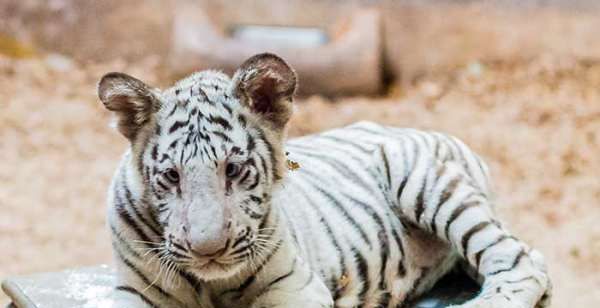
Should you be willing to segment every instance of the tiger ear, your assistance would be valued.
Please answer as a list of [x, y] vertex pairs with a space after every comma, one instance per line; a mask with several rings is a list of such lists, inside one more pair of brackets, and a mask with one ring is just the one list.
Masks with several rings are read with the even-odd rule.
[[281, 58], [273, 54], [267, 53], [262, 53], [254, 56], [246, 60], [235, 73], [232, 82], [232, 94], [239, 99], [241, 103], [247, 107], [253, 112], [271, 124], [275, 129], [283, 129], [291, 116], [293, 107], [292, 104], [292, 98], [295, 92], [297, 85], [297, 76], [293, 69]]
[[133, 77], [123, 73], [115, 72], [106, 74], [102, 77], [98, 85], [98, 95], [107, 110], [113, 111], [117, 115], [119, 131], [128, 139], [133, 142], [141, 128], [148, 124], [154, 113], [159, 110], [160, 101], [152, 89], [143, 82]]

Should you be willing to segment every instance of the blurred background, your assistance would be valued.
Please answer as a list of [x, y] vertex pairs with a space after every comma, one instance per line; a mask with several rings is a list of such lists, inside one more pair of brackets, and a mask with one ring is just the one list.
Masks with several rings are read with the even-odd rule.
[[[95, 83], [107, 71], [123, 71], [158, 87], [166, 87], [178, 78], [197, 69], [215, 68], [230, 72], [253, 52], [272, 51], [285, 57], [300, 73], [300, 93], [288, 135], [299, 136], [366, 119], [392, 125], [438, 130], [457, 135], [489, 162], [496, 188], [498, 213], [514, 233], [545, 253], [555, 287], [554, 307], [596, 307], [600, 301], [600, 32], [600, 2], [592, 0], [401, 1], [219, 1], [133, 0], [129, 1], [23, 0], [1, 0], [0, 13], [0, 280], [9, 276], [110, 262], [111, 250], [104, 219], [107, 185], [127, 142], [109, 125], [111, 118], [96, 97]], [[8, 301], [0, 294], [0, 305]]]

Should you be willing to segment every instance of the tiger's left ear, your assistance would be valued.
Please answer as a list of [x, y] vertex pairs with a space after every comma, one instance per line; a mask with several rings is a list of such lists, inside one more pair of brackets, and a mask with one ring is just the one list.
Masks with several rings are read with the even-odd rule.
[[292, 114], [292, 98], [295, 92], [297, 85], [297, 76], [293, 69], [281, 58], [273, 54], [267, 53], [263, 53], [254, 56], [246, 60], [234, 74], [231, 91], [233, 95], [239, 99], [241, 103], [272, 125], [275, 129], [283, 129], [290, 118]]

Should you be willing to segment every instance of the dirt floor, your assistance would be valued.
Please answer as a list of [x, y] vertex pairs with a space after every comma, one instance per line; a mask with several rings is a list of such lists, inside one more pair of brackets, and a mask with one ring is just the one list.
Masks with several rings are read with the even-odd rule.
[[[334, 103], [319, 97], [311, 97], [297, 101], [297, 110], [290, 127], [290, 136], [302, 135], [363, 120], [449, 132], [461, 138], [489, 161], [496, 185], [498, 210], [515, 233], [545, 253], [555, 285], [554, 307], [594, 307], [600, 300], [600, 170], [600, 63], [561, 58], [542, 57], [518, 63], [473, 63], [449, 72], [425, 75], [407, 87], [393, 89], [388, 97], [376, 99], [356, 98], [340, 99]], [[114, 70], [126, 71], [151, 83], [156, 81], [158, 61], [151, 58], [132, 64], [117, 61], [100, 65], [67, 65], [51, 59], [16, 60], [0, 56], [0, 207], [3, 213], [0, 217], [0, 277], [109, 262], [111, 253], [104, 220], [106, 187], [126, 143], [109, 125], [110, 117], [95, 97], [95, 84], [103, 72]]]

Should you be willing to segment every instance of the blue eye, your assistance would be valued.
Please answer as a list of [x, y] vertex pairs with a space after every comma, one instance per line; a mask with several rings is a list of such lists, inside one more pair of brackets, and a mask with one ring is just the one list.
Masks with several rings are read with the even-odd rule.
[[173, 184], [175, 184], [179, 183], [180, 178], [179, 174], [175, 169], [171, 168], [164, 172], [164, 176], [167, 180]]

